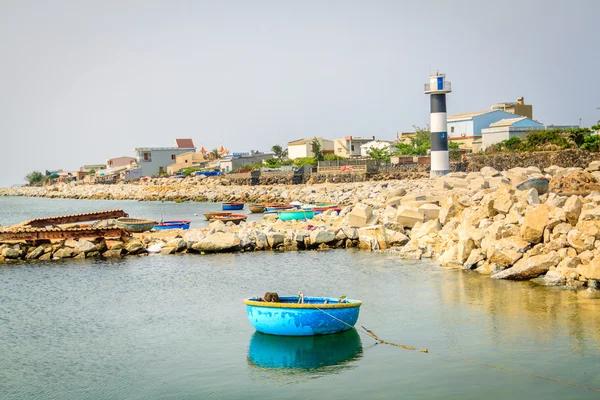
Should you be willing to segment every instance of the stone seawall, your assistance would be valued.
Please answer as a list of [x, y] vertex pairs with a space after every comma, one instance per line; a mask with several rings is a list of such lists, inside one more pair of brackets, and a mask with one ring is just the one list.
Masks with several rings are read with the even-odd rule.
[[474, 172], [479, 171], [485, 167], [491, 167], [500, 171], [507, 170], [517, 167], [523, 168], [532, 167], [537, 167], [541, 169], [547, 168], [551, 166], [557, 166], [565, 168], [577, 167], [578, 168], [586, 168], [591, 162], [600, 160], [600, 153], [591, 153], [586, 151], [570, 149], [570, 150], [542, 152], [512, 153], [504, 153], [486, 154], [474, 155], [470, 160], [466, 172]]

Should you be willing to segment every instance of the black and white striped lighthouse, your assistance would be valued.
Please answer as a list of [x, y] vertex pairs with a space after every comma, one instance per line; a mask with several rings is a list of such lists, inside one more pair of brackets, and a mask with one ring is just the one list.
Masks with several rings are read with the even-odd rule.
[[431, 168], [430, 177], [440, 177], [450, 172], [448, 146], [447, 124], [446, 101], [446, 93], [451, 93], [451, 84], [445, 80], [445, 74], [441, 74], [437, 71], [435, 75], [430, 76], [428, 84], [425, 84], [425, 94], [430, 94], [430, 110]]

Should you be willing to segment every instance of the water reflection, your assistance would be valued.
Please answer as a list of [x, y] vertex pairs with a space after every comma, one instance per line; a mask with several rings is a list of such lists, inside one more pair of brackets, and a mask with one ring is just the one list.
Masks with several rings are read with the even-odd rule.
[[569, 339], [570, 350], [582, 355], [587, 348], [586, 340], [593, 339], [592, 343], [600, 341], [600, 299], [590, 298], [586, 290], [575, 290], [556, 287], [539, 286], [529, 282], [517, 282], [493, 280], [474, 273], [459, 271], [454, 274], [445, 274], [443, 282], [439, 287], [440, 301], [444, 304], [468, 305], [482, 310], [490, 319], [488, 336], [495, 342], [522, 341], [523, 333], [527, 332], [528, 337], [534, 337], [541, 343], [550, 343], [555, 335], [566, 335]]
[[293, 337], [269, 335], [256, 332], [251, 336], [248, 352], [248, 364], [256, 372], [263, 373], [262, 378], [279, 380], [283, 377], [308, 377], [312, 378], [335, 373], [339, 373], [349, 368], [353, 368], [353, 362], [362, 358], [363, 349], [359, 334], [354, 328], [341, 333], [317, 336]]

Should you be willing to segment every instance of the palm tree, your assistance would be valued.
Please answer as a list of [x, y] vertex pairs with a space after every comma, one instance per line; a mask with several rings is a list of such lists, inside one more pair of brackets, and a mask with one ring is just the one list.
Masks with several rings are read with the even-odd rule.
[[273, 146], [272, 146], [271, 150], [279, 160], [283, 160], [283, 159], [287, 158], [288, 154], [288, 150], [286, 148], [284, 151], [280, 145], [275, 145]]
[[221, 156], [218, 149], [216, 148], [209, 153], [209, 158], [212, 160], [217, 160], [221, 158]]

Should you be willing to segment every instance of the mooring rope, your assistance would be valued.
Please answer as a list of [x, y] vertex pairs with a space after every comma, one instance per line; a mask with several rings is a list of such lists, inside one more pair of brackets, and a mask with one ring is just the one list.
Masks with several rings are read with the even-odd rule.
[[[600, 389], [558, 379], [534, 374], [485, 363], [448, 355], [438, 354], [449, 359], [457, 360], [468, 363], [502, 371], [531, 377], [552, 382], [600, 393]], [[380, 343], [402, 348], [407, 350], [416, 351], [424, 353], [429, 353], [428, 349], [420, 349], [410, 346], [391, 342], [381, 339], [372, 331], [361, 325], [362, 330], [373, 339]], [[314, 307], [334, 319], [346, 325], [350, 328], [355, 328], [355, 327], [316, 306]], [[362, 333], [358, 328], [357, 332]]]

